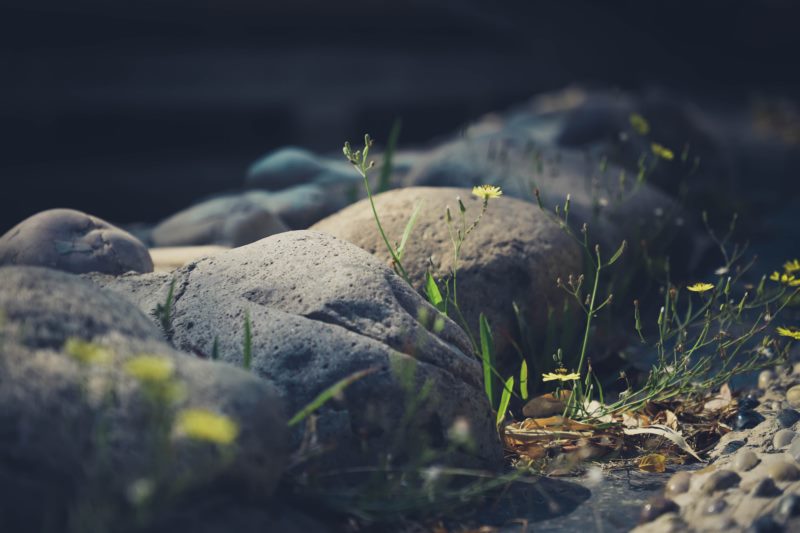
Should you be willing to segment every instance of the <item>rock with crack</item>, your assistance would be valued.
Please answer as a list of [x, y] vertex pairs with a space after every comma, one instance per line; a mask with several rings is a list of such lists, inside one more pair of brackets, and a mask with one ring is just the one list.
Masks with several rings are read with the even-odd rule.
[[160, 330], [132, 304], [84, 279], [58, 271], [33, 267], [7, 267], [0, 269], [0, 308], [2, 315], [0, 362], [0, 483], [0, 527], [3, 531], [76, 530], [111, 531], [113, 526], [146, 516], [154, 522], [172, 519], [173, 509], [160, 503], [179, 495], [202, 494], [212, 499], [238, 493], [241, 499], [268, 503], [284, 470], [289, 450], [285, 415], [278, 393], [270, 383], [229, 365], [204, 361], [179, 352], [164, 342]]
[[[518, 327], [514, 304], [520, 309], [521, 318], [532, 330], [543, 331], [547, 325], [548, 309], [562, 309], [564, 292], [557, 288], [556, 279], [581, 275], [583, 266], [580, 247], [534, 204], [513, 198], [502, 197], [491, 201], [485, 214], [476, 228], [466, 239], [462, 249], [457, 277], [457, 295], [460, 309], [470, 330], [477, 335], [480, 313], [485, 313], [493, 331], [497, 352], [503, 352], [510, 338], [517, 338]], [[417, 290], [424, 295], [427, 270], [438, 280], [450, 280], [454, 262], [453, 247], [445, 217], [447, 206], [456, 218], [459, 214], [458, 197], [466, 207], [467, 226], [481, 213], [481, 200], [473, 196], [470, 190], [444, 187], [411, 187], [378, 194], [374, 199], [383, 227], [390, 239], [399, 240], [409, 219], [419, 204], [420, 208], [415, 225], [405, 247], [403, 264]], [[386, 261], [389, 254], [375, 224], [368, 200], [363, 200], [315, 224], [312, 229], [326, 232], [353, 243]], [[508, 354], [518, 366], [518, 354]]]
[[[437, 311], [379, 260], [354, 245], [322, 233], [307, 231], [286, 232], [194, 263], [176, 271], [176, 285], [172, 319], [172, 340], [177, 347], [210, 357], [215, 346], [220, 359], [236, 365], [243, 365], [246, 316], [251, 330], [252, 372], [277, 383], [291, 412], [297, 412], [334, 383], [366, 369], [372, 373], [350, 385], [339, 397], [319, 409], [316, 425], [317, 441], [335, 448], [320, 461], [330, 466], [374, 464], [389, 452], [394, 458], [410, 456], [413, 448], [424, 444], [439, 452], [450, 448], [449, 431], [454, 424], [469, 428], [472, 446], [462, 446], [441, 459], [454, 465], [497, 466], [501, 461], [501, 448], [482, 383], [482, 372], [464, 332], [449, 319], [433, 320]], [[91, 279], [110, 290], [125, 294], [148, 312], [166, 297], [170, 275], [147, 275], [116, 278], [95, 276]], [[431, 319], [424, 324], [417, 318], [426, 315]], [[294, 436], [299, 439], [304, 430], [300, 427]]]
[[52, 209], [35, 214], [17, 225], [0, 238], [0, 265], [23, 265], [47, 267], [74, 273], [100, 272], [115, 275], [131, 271], [140, 272], [152, 272], [153, 264], [146, 247], [135, 237], [99, 218], [72, 209]]

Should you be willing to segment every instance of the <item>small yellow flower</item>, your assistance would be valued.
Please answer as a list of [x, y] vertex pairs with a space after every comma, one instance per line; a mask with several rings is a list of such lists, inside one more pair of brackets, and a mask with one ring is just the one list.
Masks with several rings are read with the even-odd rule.
[[781, 327], [778, 327], [776, 330], [779, 335], [791, 338], [796, 340], [800, 340], [800, 331], [793, 329]]
[[233, 442], [239, 434], [239, 428], [237, 423], [228, 417], [203, 409], [185, 409], [178, 414], [175, 429], [182, 435], [191, 439], [205, 441], [223, 445], [227, 445]]
[[557, 380], [562, 382], [580, 380], [580, 373], [567, 373], [566, 369], [560, 368], [554, 373], [544, 373], [542, 377], [542, 381], [544, 382]]
[[500, 187], [489, 185], [482, 185], [473, 187], [472, 194], [476, 196], [485, 200], [496, 198], [498, 198], [502, 195], [502, 191]]
[[800, 271], [800, 260], [796, 259], [786, 262], [783, 266], [784, 270], [786, 274], [793, 274]]
[[101, 365], [109, 363], [113, 357], [110, 351], [96, 344], [75, 338], [71, 338], [66, 341], [64, 348], [67, 354], [80, 363], [88, 365]]
[[633, 129], [640, 135], [647, 135], [650, 130], [650, 126], [647, 120], [641, 115], [637, 113], [634, 113], [629, 116], [630, 123]]
[[652, 143], [651, 148], [652, 152], [657, 156], [666, 160], [674, 160], [674, 155], [673, 151], [667, 148], [660, 144], [656, 143]]
[[175, 369], [173, 361], [165, 357], [156, 355], [139, 355], [129, 360], [124, 363], [124, 370], [133, 377], [143, 382], [162, 382], [167, 380], [172, 377]]
[[795, 287], [800, 286], [800, 279], [797, 279], [794, 275], [790, 274], [782, 273], [776, 271], [771, 274], [770, 279], [772, 281], [778, 282], [788, 286]]
[[687, 287], [687, 290], [694, 292], [705, 292], [710, 290], [714, 288], [714, 285], [709, 283], [696, 283]]

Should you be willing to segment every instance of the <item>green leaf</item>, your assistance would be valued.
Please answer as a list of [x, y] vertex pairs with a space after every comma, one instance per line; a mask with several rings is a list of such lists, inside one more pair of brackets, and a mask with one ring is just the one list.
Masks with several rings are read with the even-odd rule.
[[527, 362], [524, 358], [521, 365], [520, 374], [520, 388], [521, 396], [522, 400], [528, 400], [528, 369]]
[[401, 131], [402, 122], [399, 118], [394, 121], [388, 137], [386, 149], [384, 153], [383, 162], [379, 178], [378, 187], [378, 192], [384, 192], [390, 188], [390, 180], [391, 176], [393, 155], [395, 151], [398, 139]]
[[426, 294], [429, 302], [441, 312], [445, 312], [445, 303], [437, 284], [430, 272], [430, 269], [426, 273]]
[[610, 266], [614, 264], [624, 252], [627, 246], [627, 242], [623, 240], [620, 246], [611, 258], [606, 265], [606, 266]]
[[288, 422], [289, 427], [296, 425], [333, 398], [338, 395], [346, 388], [353, 383], [380, 369], [376, 368], [369, 368], [364, 370], [358, 371], [342, 379], [323, 391], [308, 404], [294, 415]]
[[496, 425], [500, 426], [505, 418], [510, 400], [511, 394], [514, 384], [514, 377], [510, 376], [505, 383], [496, 417]]
[[485, 315], [481, 313], [479, 319], [479, 324], [482, 366], [483, 364], [484, 382], [485, 390], [491, 406], [493, 406], [493, 392], [492, 377], [493, 355], [493, 340], [491, 330]]
[[403, 254], [406, 244], [415, 224], [422, 206], [424, 202], [420, 200], [415, 206], [414, 210], [406, 225], [402, 236], [401, 241], [396, 251], [396, 254], [399, 259], [402, 259]]

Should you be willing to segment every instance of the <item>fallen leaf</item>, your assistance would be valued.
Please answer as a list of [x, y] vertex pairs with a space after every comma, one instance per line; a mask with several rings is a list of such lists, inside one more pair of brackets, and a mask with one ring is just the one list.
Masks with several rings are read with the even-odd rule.
[[639, 469], [646, 472], [655, 473], [663, 473], [666, 469], [666, 457], [663, 455], [654, 453], [641, 457], [639, 464]]
[[622, 428], [625, 435], [651, 434], [663, 437], [669, 439], [680, 448], [692, 456], [699, 461], [703, 461], [688, 444], [680, 433], [664, 425], [655, 424], [644, 428]]

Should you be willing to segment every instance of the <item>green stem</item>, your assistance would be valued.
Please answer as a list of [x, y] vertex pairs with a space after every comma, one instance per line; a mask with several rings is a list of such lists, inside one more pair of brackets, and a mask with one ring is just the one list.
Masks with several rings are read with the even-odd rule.
[[361, 174], [364, 180], [366, 192], [370, 203], [374, 218], [380, 234], [391, 256], [395, 266], [397, 267], [402, 278], [411, 286], [411, 282], [407, 273], [403, 267], [393, 247], [390, 243], [382, 227], [374, 202], [366, 172], [360, 171]]

